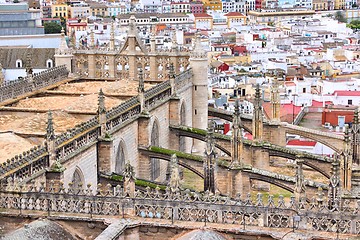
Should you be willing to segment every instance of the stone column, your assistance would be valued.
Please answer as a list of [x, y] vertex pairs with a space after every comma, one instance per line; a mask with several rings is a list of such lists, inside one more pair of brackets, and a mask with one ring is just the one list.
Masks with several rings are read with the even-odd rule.
[[[269, 168], [269, 161], [270, 161], [268, 152], [262, 147], [261, 143], [255, 142], [251, 145], [252, 154], [252, 158], [251, 156], [252, 161], [251, 165], [255, 168], [264, 170], [268, 170]], [[265, 182], [260, 181], [256, 181], [253, 183], [253, 187], [258, 190], [267, 191], [271, 190], [270, 189], [270, 184]]]
[[55, 171], [50, 169], [51, 170], [46, 171], [45, 175], [46, 181], [46, 191], [49, 192], [53, 191], [55, 192], [59, 191], [60, 187], [64, 186], [62, 182], [64, 178], [64, 173], [65, 169], [59, 171]]
[[276, 123], [280, 122], [280, 101], [279, 88], [277, 76], [275, 76], [271, 87], [271, 121]]
[[109, 77], [111, 78], [115, 78], [116, 76], [116, 70], [115, 59], [115, 55], [108, 55], [109, 59]]
[[156, 56], [152, 55], [150, 55], [150, 80], [156, 80], [158, 77], [158, 69], [156, 61]]
[[[170, 98], [169, 107], [169, 124], [172, 125], [179, 125], [180, 123], [180, 98], [176, 96], [174, 96]], [[174, 131], [170, 131], [169, 140], [170, 144], [169, 145], [172, 149], [177, 150], [181, 149], [180, 148], [179, 144], [180, 139], [178, 133], [177, 135]]]
[[232, 134], [231, 147], [232, 161], [232, 165], [239, 165], [243, 163], [243, 144], [242, 129], [242, 125], [241, 121], [239, 103], [239, 99], [236, 99], [235, 104], [235, 111], [233, 115]]
[[206, 137], [206, 148], [203, 167], [204, 165], [204, 192], [208, 191], [214, 194], [217, 190], [216, 178], [217, 172], [217, 154], [215, 151], [215, 142], [213, 136], [215, 123], [211, 123], [209, 127], [207, 136]]
[[[193, 74], [193, 116], [192, 120], [193, 120], [192, 126], [196, 128], [205, 129], [207, 128], [208, 110], [208, 79], [207, 75], [208, 71], [208, 65], [207, 54], [201, 45], [200, 36], [197, 36], [194, 50], [191, 54], [190, 61], [190, 67], [192, 68]], [[192, 152], [202, 152], [205, 147], [204, 143], [198, 140], [193, 140], [193, 145]]]
[[96, 67], [95, 64], [96, 66], [95, 61], [95, 55], [91, 54], [89, 54], [88, 57], [88, 70], [89, 78], [95, 78]]
[[[143, 146], [145, 147], [149, 146], [150, 142], [150, 115], [143, 115], [143, 114], [139, 116], [138, 121], [138, 142], [139, 146]], [[149, 157], [145, 155], [140, 153], [139, 156], [139, 169], [137, 169], [138, 177], [142, 179], [150, 179], [151, 177], [151, 164], [150, 159]]]
[[114, 152], [114, 146], [113, 139], [110, 137], [108, 138], [99, 139], [99, 140], [97, 144], [98, 160], [98, 173], [104, 173], [109, 174], [114, 171], [112, 171], [111, 163], [112, 159], [115, 159]]

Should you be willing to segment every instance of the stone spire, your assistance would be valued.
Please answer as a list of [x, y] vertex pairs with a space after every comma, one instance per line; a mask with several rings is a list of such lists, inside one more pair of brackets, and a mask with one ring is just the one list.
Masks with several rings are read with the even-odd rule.
[[144, 82], [143, 72], [142, 68], [140, 68], [138, 74], [139, 81], [138, 90], [138, 97], [140, 104], [140, 111], [141, 113], [145, 113], [146, 112], [145, 105], [145, 100], [144, 91], [145, 93]]
[[260, 86], [258, 83], [256, 86], [255, 92], [254, 107], [253, 114], [252, 129], [253, 141], [260, 141], [262, 140], [263, 130], [263, 120], [262, 101], [260, 87]]
[[26, 59], [26, 72], [28, 76], [31, 75], [32, 75], [33, 71], [33, 70], [31, 62], [32, 57], [30, 51], [28, 51]]
[[342, 159], [340, 162], [340, 169], [341, 169], [340, 173], [340, 177], [341, 181], [340, 180], [342, 191], [347, 192], [351, 190], [352, 169], [352, 152], [353, 154], [352, 147], [352, 135], [351, 135], [349, 130], [349, 126], [346, 124], [345, 126], [344, 143], [345, 146], [343, 151], [341, 152], [340, 156], [336, 153], [333, 157], [338, 159], [341, 155]]
[[69, 49], [69, 48], [66, 41], [65, 36], [65, 32], [63, 26], [61, 32], [61, 37], [60, 44], [58, 49], [60, 50], [64, 50]]
[[359, 166], [360, 164], [360, 133], [359, 114], [359, 108], [357, 107], [354, 112], [353, 125], [352, 123], [351, 131], [350, 136], [351, 134], [351, 141], [352, 155], [352, 159], [353, 163]]
[[203, 47], [201, 43], [201, 36], [200, 34], [196, 34], [194, 48], [191, 54], [191, 58], [207, 58], [206, 52]]
[[55, 139], [55, 135], [53, 123], [52, 112], [50, 111], [49, 110], [48, 115], [46, 131], [46, 139], [47, 141], [51, 141]]
[[175, 72], [174, 65], [172, 62], [169, 67], [169, 76], [171, 88], [171, 93], [174, 94], [175, 94], [176, 89], [175, 84], [175, 80], [176, 76]]
[[176, 154], [173, 154], [171, 157], [170, 164], [170, 168], [171, 168], [169, 185], [171, 191], [174, 192], [178, 192], [180, 189], [180, 177], [178, 161]]
[[137, 35], [137, 27], [135, 15], [131, 15], [129, 19], [129, 30], [127, 35], [129, 36], [127, 37], [136, 37]]
[[110, 35], [109, 49], [110, 51], [114, 51], [115, 49], [115, 32], [114, 27], [114, 23], [112, 20], [111, 24]]
[[95, 47], [95, 38], [93, 29], [91, 29], [90, 36], [90, 46], [88, 47], [93, 48]]
[[103, 138], [105, 138], [106, 134], [106, 115], [105, 98], [104, 94], [102, 90], [102, 89], [99, 90], [98, 99], [98, 105], [97, 114], [100, 127], [100, 136]]
[[239, 99], [238, 97], [235, 101], [235, 106], [234, 104], [235, 110], [233, 115], [232, 132], [232, 138], [231, 142], [232, 146], [232, 165], [238, 165], [244, 161], [242, 161], [243, 157], [243, 147], [242, 130], [242, 126], [240, 112], [240, 106]]
[[[61, 34], [61, 38], [59, 48], [56, 48], [54, 58], [55, 56], [55, 66], [58, 66], [65, 65], [69, 71], [70, 73], [72, 69], [72, 57], [73, 59], [72, 51], [68, 46], [65, 37], [65, 32], [63, 28], [62, 27]], [[75, 42], [74, 47], [76, 44]]]
[[294, 192], [296, 200], [298, 201], [301, 199], [299, 198], [305, 197], [305, 193], [306, 189], [305, 181], [303, 171], [303, 162], [305, 162], [301, 159], [297, 159], [296, 162], [296, 170], [295, 181], [295, 185]]
[[329, 186], [328, 195], [329, 207], [332, 208], [337, 204], [338, 205], [339, 203], [341, 191], [340, 186], [340, 161], [339, 156], [335, 151], [332, 164], [331, 171], [331, 176], [329, 180]]
[[139, 80], [138, 93], [143, 93], [144, 91], [144, 77], [143, 70], [141, 67], [139, 70], [138, 76]]
[[208, 191], [214, 194], [215, 194], [216, 188], [216, 181], [217, 161], [217, 154], [215, 150], [215, 143], [213, 135], [214, 133], [215, 122], [211, 121], [209, 125], [208, 132], [206, 138], [206, 142], [205, 157], [203, 167], [204, 165], [204, 191]]
[[150, 38], [150, 51], [152, 52], [156, 52], [156, 31], [154, 26], [152, 26]]
[[171, 49], [172, 51], [176, 51], [178, 50], [178, 46], [176, 34], [176, 30], [172, 31], [172, 42]]
[[271, 90], [271, 108], [272, 112], [271, 117], [271, 121], [276, 122], [280, 122], [280, 98], [279, 89], [279, 85], [277, 77], [277, 73], [275, 73], [274, 79], [272, 83]]
[[53, 123], [53, 120], [51, 111], [49, 111], [48, 114], [47, 124], [46, 131], [46, 144], [47, 150], [49, 157], [48, 156], [49, 160], [50, 171], [53, 172], [63, 172], [65, 169], [61, 164], [56, 158], [55, 136], [55, 135]]

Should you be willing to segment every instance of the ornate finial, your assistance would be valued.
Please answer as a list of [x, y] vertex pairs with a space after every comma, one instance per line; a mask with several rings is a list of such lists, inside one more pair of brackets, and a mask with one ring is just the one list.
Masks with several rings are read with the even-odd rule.
[[174, 65], [172, 62], [169, 67], [169, 78], [172, 79], [170, 78], [175, 78], [176, 76], [175, 72]]
[[136, 19], [134, 15], [131, 15], [129, 21], [129, 28], [128, 35], [130, 35], [135, 36], [137, 32], [136, 21]]
[[112, 38], [113, 40], [115, 35], [114, 28], [114, 23], [112, 20], [111, 24], [110, 33], [110, 41]]
[[61, 32], [61, 36], [64, 37], [65, 35], [64, 27], [62, 27]]
[[295, 186], [295, 192], [299, 194], [305, 193], [306, 189], [304, 176], [303, 173], [303, 160], [299, 159], [297, 160], [296, 161], [297, 166], [296, 164]]
[[205, 153], [207, 156], [212, 155], [216, 156], [215, 148], [215, 144], [213, 136], [215, 128], [215, 124], [217, 124], [213, 121], [210, 121], [208, 129], [208, 132], [206, 136], [206, 149]]
[[91, 29], [90, 36], [90, 47], [93, 47], [91, 48], [95, 47], [95, 38], [93, 29]]
[[191, 57], [194, 58], [206, 58], [207, 56], [206, 57], [206, 52], [202, 46], [201, 42], [201, 38], [200, 34], [197, 33], [195, 39], [194, 49], [192, 53], [191, 52]]
[[98, 114], [102, 114], [106, 112], [105, 102], [105, 98], [104, 94], [102, 90], [102, 88], [100, 88], [98, 96]]
[[32, 59], [30, 51], [28, 51], [26, 61], [26, 71], [27, 75], [31, 75], [33, 72], [33, 70], [31, 64], [31, 59]]
[[143, 69], [141, 68], [140, 67], [138, 75], [139, 79], [139, 83], [138, 90], [139, 93], [143, 93], [144, 91], [144, 84]]
[[171, 170], [170, 177], [169, 186], [172, 192], [176, 192], [180, 190], [180, 176], [179, 171], [178, 160], [176, 154], [173, 154], [171, 157], [170, 164]]
[[128, 160], [127, 163], [126, 162], [124, 170], [123, 172], [124, 178], [128, 180], [133, 179], [133, 180], [137, 179], [135, 177], [135, 173], [134, 168], [130, 163]]
[[340, 158], [339, 156], [335, 151], [331, 168], [331, 175], [332, 173], [330, 180], [330, 186], [333, 187], [337, 187], [339, 186], [340, 178], [340, 173], [339, 169], [340, 165]]
[[110, 36], [109, 48], [111, 52], [112, 51], [115, 50], [115, 37], [114, 26], [114, 22], [112, 21], [111, 23]]
[[217, 155], [215, 151], [215, 144], [213, 136], [215, 125], [214, 127], [215, 123], [216, 122], [212, 121], [209, 124], [208, 133], [206, 137], [206, 144], [205, 157], [203, 165], [204, 169], [204, 192], [209, 191], [214, 194], [216, 191], [216, 183]]
[[357, 106], [354, 112], [354, 116], [353, 121], [354, 124], [359, 124], [359, 109]]
[[255, 93], [255, 99], [256, 99], [260, 100], [261, 99], [260, 86], [259, 84], [256, 84]]
[[172, 33], [172, 43], [171, 47], [173, 50], [177, 50], [178, 46], [176, 35], [176, 31], [175, 29]]
[[234, 111], [235, 109], [234, 113], [236, 116], [240, 115], [240, 102], [239, 98], [236, 98], [234, 106]]
[[49, 142], [50, 141], [55, 139], [55, 136], [53, 124], [52, 112], [50, 111], [49, 110], [48, 115], [47, 125], [46, 132], [47, 130], [46, 134], [46, 138]]
[[347, 124], [345, 124], [344, 140], [347, 144], [348, 143], [351, 141], [351, 137], [349, 129], [349, 125]]

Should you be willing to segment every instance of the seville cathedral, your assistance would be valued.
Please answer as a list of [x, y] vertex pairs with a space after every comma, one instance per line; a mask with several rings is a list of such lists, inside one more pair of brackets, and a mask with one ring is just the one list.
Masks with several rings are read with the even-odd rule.
[[[181, 48], [174, 40], [170, 51], [160, 51], [156, 49], [154, 34], [150, 40], [150, 48], [143, 45], [138, 36], [134, 18], [131, 16], [126, 41], [119, 47], [115, 45], [113, 26], [110, 42], [106, 48], [96, 47], [93, 34], [88, 48], [68, 48], [63, 33], [61, 45], [55, 52], [55, 67], [39, 73], [31, 73], [31, 58], [27, 66], [28, 77], [1, 85], [0, 90], [1, 111], [0, 120], [0, 235], [5, 239], [200, 239], [354, 239], [360, 232], [360, 131], [359, 114], [357, 110], [351, 127], [347, 127], [344, 135], [323, 132], [280, 122], [280, 101], [277, 75], [271, 87], [271, 116], [267, 119], [263, 114], [260, 86], [255, 86], [253, 115], [240, 114], [238, 98], [233, 112], [208, 107], [208, 55], [201, 45], [201, 38], [197, 35], [192, 52]], [[286, 148], [286, 138], [289, 133], [312, 139], [329, 147], [336, 152], [333, 158], [326, 157]], [[213, 122], [207, 120], [216, 117], [232, 123], [232, 136], [218, 133]], [[282, 164], [290, 159], [296, 164], [286, 175], [280, 171]], [[290, 195], [272, 195], [275, 188], [286, 190]], [[251, 133], [254, 140], [243, 140], [243, 131]], [[189, 186], [188, 181], [195, 183], [197, 187]]]

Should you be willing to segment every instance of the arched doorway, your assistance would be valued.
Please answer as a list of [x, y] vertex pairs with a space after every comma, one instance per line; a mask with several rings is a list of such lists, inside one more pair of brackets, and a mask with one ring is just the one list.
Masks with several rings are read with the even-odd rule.
[[[152, 158], [150, 159], [151, 163], [151, 180], [154, 181], [160, 176], [160, 160], [155, 158]], [[159, 130], [158, 123], [155, 121], [154, 121], [151, 133], [151, 145], [154, 146], [159, 146]]]

